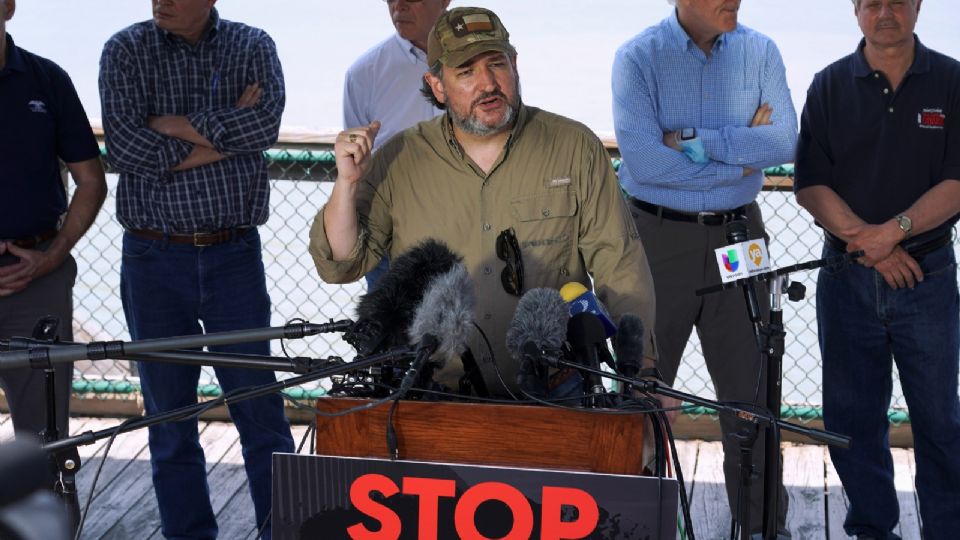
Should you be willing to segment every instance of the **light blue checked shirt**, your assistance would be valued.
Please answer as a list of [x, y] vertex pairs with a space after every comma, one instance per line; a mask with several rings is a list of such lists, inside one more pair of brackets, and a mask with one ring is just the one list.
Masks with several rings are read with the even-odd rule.
[[[647, 202], [686, 212], [733, 209], [754, 200], [763, 184], [762, 168], [791, 162], [794, 158], [797, 135], [797, 118], [786, 81], [784, 64], [776, 45], [766, 36], [740, 25], [732, 32], [719, 35], [708, 58], [681, 28], [675, 11], [671, 16], [628, 41], [616, 52], [612, 82], [615, 133], [623, 159], [619, 173], [621, 186], [629, 195]], [[663, 134], [687, 127], [695, 127], [711, 160], [708, 164], [693, 163], [683, 154], [663, 145]], [[772, 125], [753, 128], [748, 127], [758, 107], [765, 102], [773, 108]], [[744, 178], [744, 167], [754, 169], [754, 173]]]
[[398, 34], [394, 34], [365, 53], [348, 69], [345, 78], [343, 98], [344, 115], [344, 129], [367, 125], [374, 120], [381, 121], [381, 127], [373, 147], [375, 151], [394, 135], [422, 121], [426, 121], [443, 112], [426, 100], [420, 92], [424, 75], [428, 70], [426, 54]]

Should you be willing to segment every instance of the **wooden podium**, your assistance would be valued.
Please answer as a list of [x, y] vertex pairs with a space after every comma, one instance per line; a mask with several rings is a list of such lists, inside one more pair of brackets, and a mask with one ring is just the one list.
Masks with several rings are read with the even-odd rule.
[[[514, 467], [538, 468], [634, 475], [640, 475], [644, 418], [642, 414], [604, 414], [594, 410], [567, 410], [552, 407], [443, 402], [400, 401], [393, 417], [401, 459], [409, 460]], [[389, 458], [386, 441], [387, 414], [391, 403], [386, 403], [378, 407], [338, 417], [317, 416], [316, 453], [333, 456]], [[317, 408], [324, 411], [337, 412], [367, 403], [365, 399], [328, 397], [317, 400]]]

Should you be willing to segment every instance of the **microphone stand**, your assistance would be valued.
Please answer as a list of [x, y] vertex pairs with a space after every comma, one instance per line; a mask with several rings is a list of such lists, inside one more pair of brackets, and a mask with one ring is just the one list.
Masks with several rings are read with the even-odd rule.
[[[163, 352], [137, 353], [111, 356], [114, 360], [143, 361], [167, 363], [209, 365], [219, 367], [279, 371], [303, 374], [316, 369], [318, 364], [325, 365], [329, 360], [320, 360], [308, 357], [280, 357], [235, 353], [201, 351], [189, 349], [175, 349]], [[21, 338], [17, 337], [10, 340], [0, 340], [0, 348], [23, 349], [43, 346], [48, 347], [66, 347], [85, 344], [74, 342], [49, 342], [36, 339]]]
[[7, 367], [30, 367], [44, 370], [44, 386], [46, 401], [46, 427], [39, 435], [43, 448], [48, 450], [56, 480], [53, 491], [61, 498], [67, 511], [71, 530], [75, 532], [80, 522], [80, 507], [75, 478], [81, 464], [76, 445], [59, 444], [72, 438], [62, 439], [57, 425], [56, 380], [54, 364], [68, 363], [84, 359], [96, 360], [109, 358], [248, 368], [307, 373], [316, 368], [316, 360], [307, 358], [278, 359], [274, 357], [225, 353], [212, 353], [190, 350], [160, 351], [180, 347], [199, 347], [283, 338], [298, 338], [325, 332], [345, 331], [353, 325], [352, 321], [346, 320], [320, 324], [305, 323], [266, 328], [127, 342], [93, 342], [88, 344], [54, 341], [60, 321], [53, 317], [44, 317], [37, 322], [31, 338], [15, 338], [0, 340], [0, 369]]
[[[538, 358], [552, 367], [575, 368], [602, 377], [612, 379], [631, 386], [639, 391], [671, 397], [711, 409], [722, 415], [731, 415], [741, 422], [742, 427], [736, 435], [740, 443], [741, 501], [738, 518], [741, 524], [748, 524], [750, 519], [749, 491], [752, 483], [753, 461], [753, 444], [760, 429], [765, 429], [769, 434], [772, 427], [794, 432], [821, 443], [846, 449], [850, 447], [851, 438], [847, 436], [784, 421], [770, 411], [759, 408], [752, 410], [736, 405], [714, 401], [676, 390], [654, 380], [638, 379], [600, 370], [547, 354], [540, 354]], [[741, 527], [741, 540], [750, 540], [749, 525]]]
[[[701, 296], [736, 287], [744, 289], [748, 312], [753, 313], [746, 290], [758, 282], [768, 282], [771, 296], [771, 305], [768, 323], [751, 316], [756, 340], [762, 356], [766, 359], [767, 374], [766, 381], [766, 407], [775, 420], [781, 419], [782, 389], [782, 366], [786, 334], [783, 323], [782, 296], [786, 292], [790, 301], [798, 301], [804, 298], [806, 290], [801, 283], [789, 281], [789, 274], [799, 270], [809, 270], [827, 266], [847, 264], [864, 255], [863, 250], [838, 256], [809, 261], [697, 290], [696, 295]], [[763, 489], [763, 539], [774, 540], [777, 536], [779, 496], [782, 479], [781, 456], [779, 440], [770, 429], [766, 429], [764, 440], [764, 453], [766, 468]], [[741, 478], [741, 487], [747, 487], [747, 491], [741, 489], [740, 502], [740, 529], [749, 531], [749, 479]], [[752, 445], [757, 436], [757, 431], [741, 424], [741, 428], [735, 436], [740, 442], [742, 464], [745, 444]]]
[[[66, 513], [67, 523], [70, 531], [73, 535], [79, 525], [80, 513], [79, 499], [76, 487], [75, 474], [80, 465], [80, 459], [76, 449], [65, 449], [49, 454], [50, 471], [54, 479], [53, 492], [60, 500]], [[58, 425], [56, 390], [56, 374], [54, 366], [44, 366], [45, 420], [45, 428], [39, 433], [40, 443], [46, 443], [58, 440], [61, 436]], [[60, 325], [59, 317], [45, 316], [38, 320], [32, 332], [32, 341], [39, 344], [48, 345], [55, 343]]]
[[[253, 388], [236, 394], [223, 400], [223, 405], [229, 405], [238, 402], [267, 395], [309, 382], [359, 369], [363, 369], [379, 363], [413, 355], [417, 350], [412, 347], [400, 347], [351, 362], [343, 362], [339, 360], [326, 360], [326, 367], [298, 376]], [[166, 422], [185, 419], [203, 411], [210, 405], [206, 403], [198, 403], [169, 411], [141, 417], [117, 427], [96, 431], [89, 431], [42, 445], [41, 449], [51, 452], [66, 448], [92, 444], [98, 440], [112, 436], [116, 433], [123, 433]]]
[[172, 349], [185, 349], [250, 342], [266, 341], [276, 339], [296, 339], [323, 333], [346, 331], [352, 327], [353, 321], [343, 320], [323, 324], [303, 323], [290, 324], [279, 327], [269, 327], [185, 336], [128, 341], [95, 342], [62, 346], [47, 344], [40, 345], [27, 343], [24, 347], [24, 340], [17, 338], [9, 340], [0, 340], [0, 344], [6, 343], [10, 350], [0, 353], [0, 369], [7, 367], [45, 367], [56, 363], [71, 362], [81, 360], [98, 360], [110, 358], [121, 358], [129, 354], [151, 353], [165, 351]]

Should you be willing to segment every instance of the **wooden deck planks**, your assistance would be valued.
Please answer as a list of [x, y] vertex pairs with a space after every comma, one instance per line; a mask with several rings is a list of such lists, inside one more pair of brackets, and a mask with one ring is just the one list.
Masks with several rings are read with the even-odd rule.
[[816, 446], [787, 444], [783, 447], [782, 457], [783, 483], [789, 499], [787, 519], [787, 528], [792, 534], [793, 540], [820, 540], [827, 537], [826, 524], [826, 497], [824, 487], [823, 448]]
[[[146, 486], [139, 498], [129, 509], [101, 538], [120, 540], [133, 537], [146, 538], [159, 532], [160, 521], [157, 503], [152, 484], [152, 474], [148, 459], [145, 474]], [[201, 424], [200, 440], [205, 452], [207, 463], [206, 469], [208, 473], [220, 462], [224, 455], [236, 441], [238, 436], [235, 429], [231, 424], [220, 422], [212, 422], [205, 424]]]
[[[108, 456], [82, 538], [88, 540], [143, 538], [162, 539], [150, 474], [149, 453], [146, 443], [146, 429], [119, 436]], [[790, 500], [788, 524], [795, 540], [815, 539], [846, 540], [842, 524], [848, 504], [826, 448], [817, 446], [786, 444], [784, 448], [784, 481]], [[207, 468], [212, 502], [218, 517], [221, 538], [253, 539], [255, 534], [252, 503], [249, 496], [237, 432], [231, 424], [222, 422], [201, 422], [201, 439], [208, 461]], [[725, 539], [729, 536], [730, 516], [723, 484], [722, 449], [718, 442], [677, 441], [677, 450], [691, 502], [696, 537], [701, 540]], [[906, 540], [920, 540], [920, 521], [914, 487], [913, 449], [894, 449], [893, 453], [901, 515], [900, 534]], [[82, 505], [89, 495], [90, 483], [102, 456], [106, 441], [102, 440], [92, 445], [78, 447], [84, 464], [78, 477]], [[71, 434], [105, 429], [120, 424], [119, 419], [76, 418], [71, 421]], [[8, 415], [0, 414], [0, 437], [13, 438], [12, 424]], [[307, 429], [303, 424], [292, 427], [295, 443], [299, 445]]]
[[724, 484], [722, 444], [718, 442], [700, 442], [696, 465], [693, 477], [693, 491], [691, 499], [691, 513], [694, 524], [695, 537], [700, 540], [715, 540], [728, 538], [731, 524], [731, 514], [727, 502], [727, 496]]
[[912, 449], [893, 448], [892, 452], [894, 464], [895, 482], [900, 509], [899, 534], [904, 539], [920, 539], [920, 520], [914, 484], [914, 457]]
[[834, 540], [850, 538], [844, 533], [843, 524], [849, 503], [837, 473], [830, 459], [829, 451], [826, 447], [822, 447], [825, 473], [825, 487], [827, 507], [827, 537]]

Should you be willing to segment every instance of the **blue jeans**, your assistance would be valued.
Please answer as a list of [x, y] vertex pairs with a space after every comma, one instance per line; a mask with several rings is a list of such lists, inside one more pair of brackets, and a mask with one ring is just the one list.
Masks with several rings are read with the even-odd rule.
[[[823, 370], [824, 427], [852, 437], [851, 449], [830, 448], [831, 457], [851, 503], [843, 526], [849, 535], [861, 534], [879, 539], [898, 538], [892, 531], [900, 518], [889, 441], [888, 411], [892, 388], [892, 360], [897, 363], [902, 388], [909, 410], [915, 446], [916, 485], [925, 539], [955, 538], [960, 530], [960, 403], [958, 399], [958, 364], [960, 360], [960, 315], [954, 247], [949, 245], [918, 259], [925, 279], [913, 289], [890, 289], [878, 272], [858, 264], [820, 270], [817, 289], [817, 311]], [[823, 257], [839, 255], [837, 250], [825, 245]]]
[[381, 278], [384, 276], [389, 269], [389, 258], [386, 254], [380, 261], [376, 267], [370, 271], [364, 276], [367, 286], [367, 292], [372, 291]]
[[[270, 323], [270, 301], [266, 288], [259, 235], [255, 228], [235, 240], [210, 247], [202, 247], [141, 239], [124, 233], [121, 275], [121, 289], [124, 311], [131, 337], [136, 340], [265, 327]], [[164, 537], [180, 539], [216, 539], [218, 528], [209, 497], [204, 452], [199, 442], [197, 421], [192, 419], [149, 427], [149, 442], [154, 483]], [[267, 518], [271, 507], [271, 481], [273, 452], [292, 452], [294, 447], [289, 424], [284, 414], [282, 398], [275, 394], [230, 405], [229, 411], [239, 433], [243, 456], [258, 526]], [[146, 413], [152, 414], [196, 403], [200, 367], [188, 365], [140, 362], [139, 369]], [[214, 368], [223, 392], [275, 382], [272, 371]], [[269, 343], [259, 342], [210, 348], [214, 351], [265, 355], [269, 354]], [[270, 538], [269, 524], [263, 538]]]

